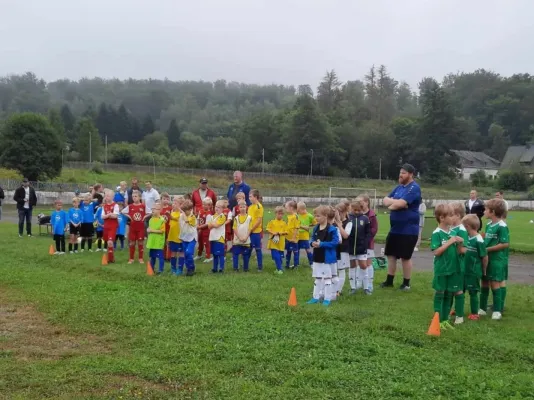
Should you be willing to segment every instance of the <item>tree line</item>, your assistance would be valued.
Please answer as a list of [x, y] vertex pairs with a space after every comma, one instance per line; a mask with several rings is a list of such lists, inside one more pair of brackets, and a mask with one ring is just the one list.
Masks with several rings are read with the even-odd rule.
[[[334, 70], [328, 71], [314, 92], [311, 86], [255, 85], [219, 80], [215, 82], [194, 81], [93, 79], [44, 81], [31, 72], [0, 78], [0, 117], [2, 121], [0, 163], [14, 169], [21, 160], [7, 153], [16, 149], [24, 129], [38, 120], [34, 114], [41, 114], [39, 131], [57, 135], [57, 140], [36, 140], [26, 149], [37, 161], [46, 152], [55, 154], [54, 159], [144, 164], [195, 168], [240, 169], [259, 171], [331, 175], [364, 178], [395, 177], [402, 162], [413, 163], [425, 179], [435, 183], [455, 178], [458, 160], [450, 150], [482, 151], [501, 161], [508, 146], [524, 144], [534, 138], [534, 76], [519, 73], [508, 78], [482, 69], [469, 73], [449, 74], [440, 81], [430, 77], [423, 78], [416, 89], [404, 82], [399, 82], [382, 66], [371, 68], [361, 80], [341, 81]], [[39, 178], [50, 177], [55, 173], [40, 167]]]

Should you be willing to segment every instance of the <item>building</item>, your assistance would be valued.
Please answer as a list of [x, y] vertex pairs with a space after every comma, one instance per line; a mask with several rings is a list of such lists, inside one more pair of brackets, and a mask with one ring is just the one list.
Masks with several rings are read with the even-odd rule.
[[500, 166], [500, 162], [493, 158], [482, 152], [475, 152], [463, 150], [451, 150], [458, 157], [460, 166], [460, 178], [466, 180], [470, 180], [471, 175], [479, 170], [483, 170], [488, 178], [489, 179], [496, 179]]
[[501, 169], [509, 169], [515, 166], [519, 166], [525, 169], [528, 174], [532, 176], [534, 173], [534, 143], [530, 143], [523, 146], [510, 146], [507, 151], [501, 164]]

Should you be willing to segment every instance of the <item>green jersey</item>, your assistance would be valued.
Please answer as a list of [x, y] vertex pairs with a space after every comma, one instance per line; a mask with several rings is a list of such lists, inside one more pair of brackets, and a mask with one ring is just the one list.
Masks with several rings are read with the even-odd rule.
[[475, 235], [477, 236], [467, 238], [469, 239], [464, 244], [467, 251], [464, 256], [465, 274], [475, 276], [480, 279], [483, 273], [482, 264], [482, 258], [487, 256], [486, 246], [485, 245], [484, 240], [480, 234]]
[[165, 246], [165, 221], [164, 217], [160, 217], [156, 218], [157, 217], [152, 217], [149, 222], [149, 228], [152, 230], [161, 230], [164, 232], [160, 234], [158, 233], [148, 233], [148, 236], [146, 248], [156, 250], [163, 250]]
[[[451, 231], [451, 236], [458, 236], [462, 238], [464, 240], [463, 245], [458, 243], [458, 247], [459, 246], [465, 246], [468, 240], [468, 235], [467, 231], [464, 226], [461, 224], [460, 225], [452, 228]], [[462, 274], [465, 270], [464, 255], [460, 253], [457, 253], [459, 258], [459, 262]]]
[[[434, 275], [440, 276], [451, 275], [460, 271], [459, 259], [458, 257], [456, 244], [453, 244], [446, 249], [440, 256], [434, 256]], [[444, 244], [453, 236], [450, 232], [446, 232], [440, 228], [437, 228], [433, 233], [431, 239], [431, 250], [433, 251], [438, 249]]]
[[[485, 236], [484, 242], [485, 241], [486, 248], [492, 247], [504, 243], [509, 243], [509, 230], [507, 224], [502, 220], [493, 223], [489, 223], [486, 227]], [[509, 249], [507, 248], [501, 250], [492, 252], [488, 252], [488, 265], [496, 265], [503, 268], [506, 268], [508, 264], [508, 257]]]

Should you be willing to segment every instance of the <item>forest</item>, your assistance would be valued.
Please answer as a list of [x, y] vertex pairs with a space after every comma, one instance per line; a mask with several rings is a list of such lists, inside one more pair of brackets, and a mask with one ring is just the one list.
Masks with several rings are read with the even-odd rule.
[[[362, 79], [343, 81], [334, 70], [327, 71], [316, 89], [306, 85], [294, 86], [246, 84], [221, 80], [215, 82], [86, 78], [75, 81], [66, 79], [46, 82], [30, 72], [0, 78], [0, 120], [4, 121], [3, 140], [16, 139], [16, 129], [6, 122], [15, 114], [32, 113], [46, 117], [49, 129], [57, 134], [58, 142], [42, 141], [41, 148], [35, 143], [35, 152], [51, 151], [50, 146], [56, 147], [55, 165], [59, 151], [65, 160], [92, 161], [200, 168], [224, 169], [375, 178], [395, 177], [402, 162], [413, 163], [423, 177], [435, 183], [455, 178], [458, 161], [450, 150], [482, 151], [501, 161], [508, 146], [524, 144], [534, 138], [534, 75], [518, 74], [508, 77], [482, 69], [471, 72], [452, 73], [439, 80], [424, 76], [416, 88], [395, 79], [384, 65], [371, 67]], [[0, 160], [5, 166], [13, 166], [13, 159], [4, 154]]]

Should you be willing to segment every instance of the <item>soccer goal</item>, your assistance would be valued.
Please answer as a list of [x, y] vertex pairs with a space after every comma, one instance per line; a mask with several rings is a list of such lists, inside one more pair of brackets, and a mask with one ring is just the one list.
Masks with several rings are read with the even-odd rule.
[[361, 195], [366, 194], [370, 199], [370, 208], [376, 212], [378, 206], [377, 195], [377, 190], [368, 188], [357, 188], [359, 187], [352, 188], [330, 187], [329, 190], [329, 204], [332, 205], [346, 199], [350, 199], [351, 200]]

